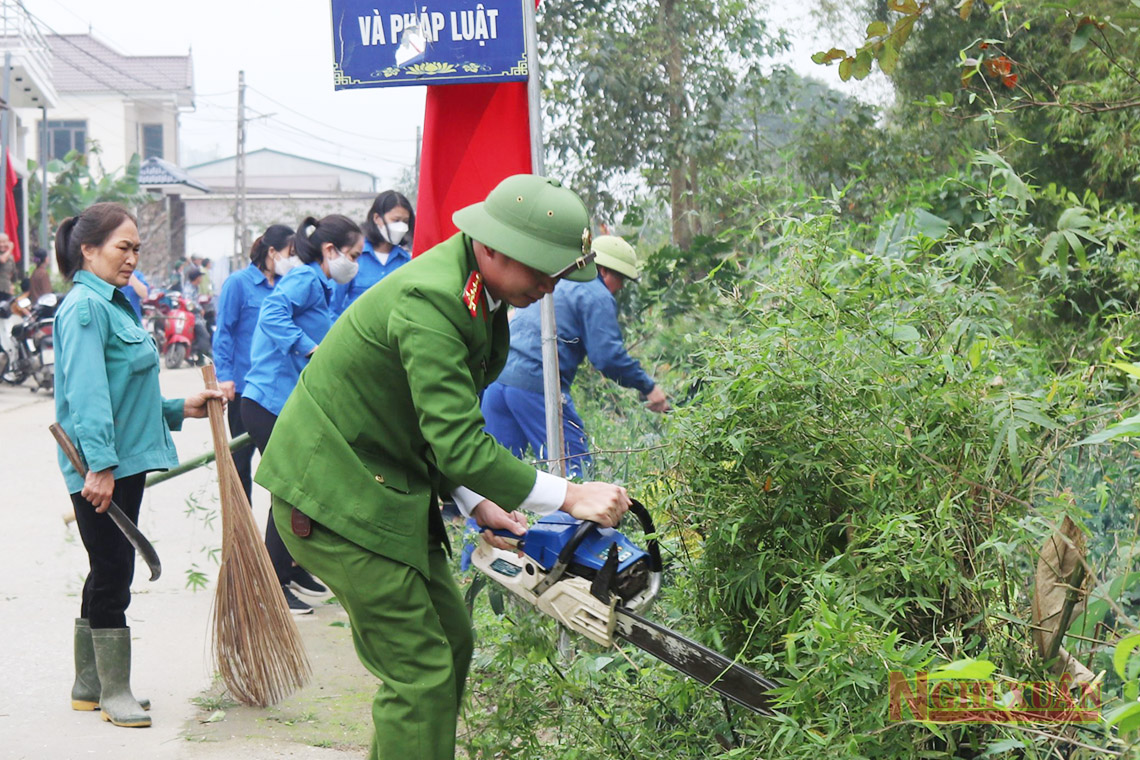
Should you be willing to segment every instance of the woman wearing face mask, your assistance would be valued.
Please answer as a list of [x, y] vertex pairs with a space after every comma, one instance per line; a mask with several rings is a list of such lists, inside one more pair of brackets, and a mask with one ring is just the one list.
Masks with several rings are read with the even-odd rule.
[[[294, 230], [286, 225], [277, 224], [269, 227], [252, 245], [250, 252], [250, 265], [226, 278], [217, 303], [218, 320], [213, 338], [213, 355], [219, 386], [230, 401], [228, 418], [230, 433], [234, 438], [247, 431], [241, 416], [241, 402], [244, 391], [246, 375], [250, 369], [252, 340], [262, 302], [273, 291], [278, 279], [300, 261], [290, 253]], [[252, 503], [251, 461], [254, 448], [246, 447], [233, 453], [233, 458], [243, 486]]]
[[[363, 233], [356, 223], [342, 215], [330, 215], [318, 221], [311, 217], [305, 218], [292, 240], [292, 250], [300, 264], [281, 277], [275, 289], [264, 298], [252, 339], [250, 368], [246, 375], [241, 405], [243, 423], [260, 452], [264, 452], [275, 422], [306, 364], [332, 325], [329, 305], [336, 285], [349, 283], [357, 273], [357, 262], [363, 247]], [[326, 589], [293, 561], [270, 518], [267, 524], [266, 545], [285, 598], [293, 614], [312, 614], [312, 607], [294, 596], [291, 589], [313, 594], [324, 593]]]
[[411, 244], [415, 223], [415, 217], [410, 201], [402, 194], [393, 190], [388, 190], [379, 194], [374, 201], [362, 226], [365, 240], [358, 273], [350, 283], [336, 286], [332, 303], [334, 321], [364, 292], [411, 258]]

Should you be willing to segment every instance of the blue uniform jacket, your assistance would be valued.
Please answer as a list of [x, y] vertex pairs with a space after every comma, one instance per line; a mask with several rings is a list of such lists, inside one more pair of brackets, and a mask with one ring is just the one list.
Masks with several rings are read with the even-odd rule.
[[[652, 391], [655, 383], [625, 349], [618, 322], [616, 301], [600, 277], [589, 282], [560, 281], [554, 292], [557, 329], [561, 389], [568, 394], [579, 365], [586, 357], [602, 373], [622, 386], [636, 389], [645, 395]], [[540, 303], [535, 303], [515, 313], [510, 325], [510, 350], [506, 366], [498, 378], [498, 382], [525, 390], [543, 393], [542, 371]]]
[[[153, 338], [141, 325], [122, 291], [84, 269], [74, 276], [74, 284], [57, 313], [54, 324], [56, 420], [76, 445], [90, 470], [97, 472], [112, 469], [116, 479], [148, 471], [164, 469], [177, 465], [178, 458], [169, 430], [181, 429], [184, 400], [162, 398], [159, 385], [159, 355]], [[84, 480], [59, 450], [58, 461], [70, 493], [81, 492]]]
[[218, 301], [216, 329], [213, 338], [213, 356], [218, 382], [234, 381], [236, 393], [243, 394], [251, 364], [251, 352], [254, 333], [263, 301], [274, 289], [276, 282], [271, 285], [264, 273], [256, 266], [252, 264], [230, 276], [224, 282]]
[[360, 295], [393, 271], [411, 259], [410, 253], [399, 246], [393, 246], [386, 264], [381, 264], [371, 243], [365, 238], [362, 254], [358, 259], [359, 269], [354, 279], [345, 285], [335, 285], [331, 308], [333, 320], [337, 319]]
[[[142, 301], [132, 286], [128, 284], [119, 289], [125, 296], [130, 305], [141, 321], [142, 318]], [[150, 287], [148, 282], [140, 271], [136, 270], [134, 274], [137, 278], [149, 291]]]
[[294, 269], [280, 279], [275, 290], [264, 299], [252, 341], [250, 369], [247, 374], [243, 396], [252, 400], [277, 416], [296, 384], [302, 370], [308, 362], [307, 354], [315, 348], [330, 329], [332, 322], [329, 306], [334, 284], [323, 272], [318, 261]]

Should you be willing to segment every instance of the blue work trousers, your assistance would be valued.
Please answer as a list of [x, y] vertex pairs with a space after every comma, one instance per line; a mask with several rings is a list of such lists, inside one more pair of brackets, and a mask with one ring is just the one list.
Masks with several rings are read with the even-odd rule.
[[[524, 458], [529, 447], [540, 461], [546, 459], [546, 429], [544, 395], [495, 382], [484, 390], [482, 409], [486, 424], [486, 431], [517, 457]], [[584, 425], [568, 393], [561, 393], [566, 476], [584, 478], [592, 471], [592, 458], [589, 453], [588, 440]]]

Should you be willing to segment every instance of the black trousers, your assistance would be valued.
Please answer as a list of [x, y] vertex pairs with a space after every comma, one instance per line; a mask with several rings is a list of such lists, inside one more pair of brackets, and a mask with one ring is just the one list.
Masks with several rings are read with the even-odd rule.
[[[252, 444], [232, 452], [232, 457], [248, 500], [252, 505], [252, 460], [255, 444]], [[231, 438], [235, 438], [247, 431], [242, 415], [242, 405], [243, 399], [240, 394], [235, 394], [234, 400], [227, 405], [228, 424]]]
[[[277, 416], [256, 402], [244, 397], [241, 403], [241, 413], [245, 427], [259, 452], [263, 453], [271, 435]], [[279, 582], [284, 586], [288, 583], [293, 572], [294, 562], [292, 556], [284, 544], [276, 527], [270, 508], [266, 529], [265, 541], [267, 550]]]
[[[80, 617], [88, 619], [92, 628], [126, 628], [125, 611], [130, 603], [130, 590], [135, 564], [135, 550], [107, 513], [97, 513], [94, 506], [79, 493], [72, 493], [71, 498], [80, 535], [89, 557], [89, 572], [83, 586]], [[137, 524], [145, 483], [146, 473], [141, 473], [114, 480], [113, 499], [131, 521]]]

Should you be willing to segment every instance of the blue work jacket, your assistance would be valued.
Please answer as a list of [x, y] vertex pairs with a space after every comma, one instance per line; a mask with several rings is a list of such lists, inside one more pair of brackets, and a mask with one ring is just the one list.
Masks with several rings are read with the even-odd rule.
[[[131, 285], [129, 284], [118, 288], [125, 296], [131, 307], [141, 321], [142, 315], [142, 300]], [[134, 274], [141, 283], [146, 287], [149, 293], [149, 284], [141, 272], [136, 270]]]
[[386, 264], [381, 264], [371, 243], [365, 238], [361, 255], [358, 259], [359, 268], [355, 278], [345, 285], [335, 285], [331, 308], [333, 319], [337, 319], [355, 300], [367, 290], [393, 271], [411, 259], [410, 252], [399, 246], [393, 246]]
[[[557, 324], [560, 382], [562, 391], [568, 393], [578, 369], [585, 358], [607, 377], [621, 385], [648, 394], [656, 384], [625, 349], [618, 321], [616, 300], [600, 277], [590, 282], [560, 281], [553, 294]], [[506, 366], [498, 378], [499, 383], [531, 391], [543, 393], [540, 302], [536, 302], [516, 313], [510, 323], [511, 343]]]
[[295, 268], [279, 280], [277, 287], [263, 301], [252, 343], [250, 368], [247, 374], [243, 397], [251, 399], [275, 415], [279, 414], [308, 361], [308, 353], [316, 347], [330, 329], [332, 322], [329, 306], [335, 283], [322, 272], [320, 261]]
[[274, 290], [277, 279], [272, 285], [263, 272], [256, 265], [252, 264], [225, 279], [218, 301], [216, 329], [213, 338], [213, 356], [218, 382], [234, 381], [236, 394], [244, 394], [246, 376], [250, 369], [253, 338], [263, 300]]
[[[90, 470], [98, 472], [111, 469], [116, 479], [148, 471], [166, 469], [179, 463], [170, 432], [182, 428], [184, 400], [162, 398], [159, 385], [159, 353], [152, 337], [142, 326], [122, 291], [84, 269], [74, 275], [74, 285], [57, 312], [54, 325], [56, 419], [75, 444]], [[57, 458], [70, 493], [81, 492], [84, 480], [60, 451]]]

